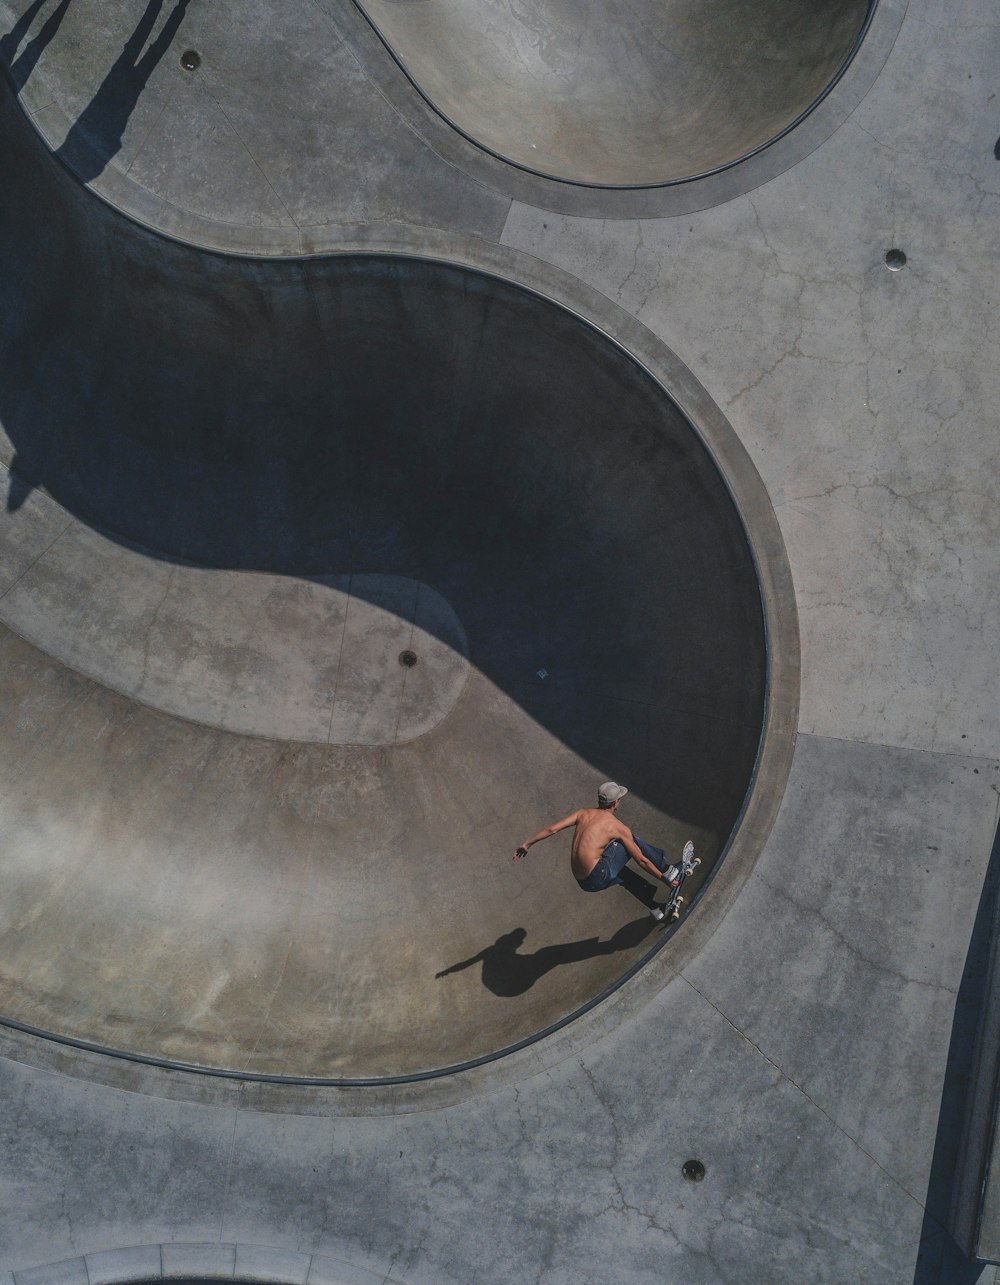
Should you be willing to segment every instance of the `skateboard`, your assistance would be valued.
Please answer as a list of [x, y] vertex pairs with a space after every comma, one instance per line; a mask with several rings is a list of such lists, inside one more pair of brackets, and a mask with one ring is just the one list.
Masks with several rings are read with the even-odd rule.
[[695, 856], [693, 843], [689, 840], [684, 846], [681, 863], [678, 868], [678, 878], [676, 886], [670, 887], [670, 894], [666, 902], [658, 909], [662, 910], [662, 915], [655, 916], [663, 923], [675, 922], [681, 915], [685, 900], [681, 892], [685, 880], [691, 872], [701, 864], [701, 859]]

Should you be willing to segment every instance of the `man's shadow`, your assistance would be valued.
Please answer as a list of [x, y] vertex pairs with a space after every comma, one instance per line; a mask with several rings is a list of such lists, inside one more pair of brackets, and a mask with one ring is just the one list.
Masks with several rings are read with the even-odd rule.
[[4, 37], [0, 41], [0, 60], [7, 64], [10, 77], [17, 92], [24, 88], [45, 49], [56, 34], [69, 6], [70, 0], [61, 0], [34, 37], [21, 48], [22, 42], [47, 1], [35, 0], [32, 4]]
[[164, 0], [149, 0], [142, 17], [92, 99], [76, 121], [55, 154], [67, 162], [84, 183], [99, 176], [121, 147], [126, 126], [153, 71], [174, 40], [187, 10], [188, 0], [177, 0], [156, 37], [143, 52], [164, 7]]
[[595, 938], [544, 947], [530, 954], [520, 954], [519, 949], [527, 937], [527, 929], [517, 928], [503, 935], [475, 956], [452, 965], [435, 975], [438, 979], [482, 963], [482, 984], [498, 997], [514, 997], [525, 993], [543, 976], [556, 967], [637, 948], [656, 927], [656, 923], [647, 916], [622, 926], [607, 942]]
[[[174, 40], [186, 13], [189, 0], [176, 0], [161, 29], [151, 43], [146, 47], [164, 7], [164, 0], [148, 0], [142, 17], [92, 99], [74, 123], [55, 154], [67, 162], [84, 183], [99, 176], [121, 147], [126, 126], [152, 73]], [[46, 0], [35, 0], [12, 29], [0, 41], [0, 60], [7, 63], [10, 76], [17, 92], [24, 87], [45, 49], [56, 34], [71, 0], [61, 0], [34, 36], [21, 48], [22, 42], [44, 6]]]

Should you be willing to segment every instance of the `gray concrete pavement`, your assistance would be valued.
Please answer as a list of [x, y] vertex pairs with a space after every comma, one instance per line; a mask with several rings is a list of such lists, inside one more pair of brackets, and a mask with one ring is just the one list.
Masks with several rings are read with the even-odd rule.
[[[364, 37], [345, 19], [342, 51], [359, 69], [352, 117], [331, 109], [338, 79], [318, 27], [332, 12], [289, 8], [256, 24], [190, 5], [170, 57], [143, 97], [92, 187], [150, 223], [209, 245], [280, 254], [385, 236], [336, 222], [403, 220], [411, 248], [444, 252], [441, 236], [470, 231], [519, 253], [613, 299], [676, 352], [724, 410], [765, 482], [787, 546], [803, 629], [802, 708], [793, 766], [777, 824], [746, 882], [713, 884], [676, 944], [676, 967], [649, 966], [581, 1021], [501, 1062], [427, 1086], [348, 1090], [225, 1083], [123, 1063], [8, 1031], [2, 1037], [0, 1270], [63, 1282], [116, 1270], [171, 1274], [170, 1257], [232, 1275], [240, 1248], [259, 1274], [297, 1280], [320, 1263], [326, 1278], [465, 1285], [729, 1282], [936, 1285], [994, 1281], [995, 1270], [965, 1263], [945, 1232], [969, 1071], [967, 981], [984, 967], [975, 929], [988, 901], [997, 818], [1000, 729], [993, 656], [998, 614], [995, 294], [997, 289], [996, 12], [981, 0], [947, 12], [915, 0], [877, 6], [864, 87], [844, 76], [845, 124], [816, 119], [732, 175], [731, 187], [692, 186], [689, 207], [617, 207], [666, 217], [596, 219], [553, 215], [547, 189], [504, 180], [501, 162], [469, 161], [468, 139], [450, 145], [386, 70], [359, 59]], [[57, 150], [141, 16], [144, 5], [102, 6], [104, 20], [74, 0], [21, 92]], [[75, 451], [20, 461], [70, 512], [109, 493], [98, 418], [70, 398], [86, 431]], [[183, 79], [176, 58], [202, 43], [212, 90], [198, 114], [186, 109], [209, 77]], [[38, 370], [32, 404], [53, 370], [52, 345], [31, 344], [6, 369]], [[56, 747], [24, 721], [19, 781]], [[72, 287], [87, 257], [50, 238], [47, 257]], [[206, 123], [220, 102], [238, 104], [253, 166], [228, 125]], [[133, 513], [138, 539], [170, 525], [170, 505]], [[294, 227], [266, 201], [260, 175], [288, 174], [282, 197]], [[200, 259], [187, 288], [211, 297], [222, 277]], [[708, 1167], [704, 1183], [686, 1184], [679, 1168], [694, 1156]], [[881, 259], [892, 245], [908, 253], [906, 269], [889, 275]], [[130, 232], [97, 258], [113, 274]], [[15, 638], [8, 675], [31, 671]], [[213, 67], [209, 32], [233, 53]], [[355, 122], [335, 135], [316, 132], [322, 120]], [[39, 784], [40, 817], [61, 795]], [[326, 148], [330, 165], [291, 169]], [[268, 76], [269, 31], [283, 75]], [[316, 222], [289, 205], [297, 191]], [[373, 84], [379, 109], [359, 106]]]

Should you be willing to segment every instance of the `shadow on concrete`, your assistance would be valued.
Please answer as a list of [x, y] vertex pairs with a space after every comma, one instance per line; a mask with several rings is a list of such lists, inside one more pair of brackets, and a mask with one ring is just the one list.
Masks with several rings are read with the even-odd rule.
[[1000, 903], [1000, 828], [997, 829], [956, 1001], [932, 1163], [926, 1196], [920, 1248], [912, 1285], [975, 1285], [990, 1268], [967, 1258], [949, 1233], [951, 1205], [957, 1179], [957, 1166], [971, 1087], [978, 1022], [985, 998], [993, 928]]
[[[759, 588], [746, 534], [722, 477], [679, 408], [636, 362], [567, 310], [495, 278], [425, 260], [360, 255], [273, 261], [215, 255], [154, 236], [110, 211], [55, 165], [6, 88], [0, 90], [0, 172], [17, 198], [0, 202], [0, 368], [17, 376], [0, 381], [0, 423], [12, 450], [10, 512], [41, 485], [74, 517], [161, 560], [306, 578], [357, 572], [413, 577], [440, 592], [464, 625], [472, 665], [600, 775], [628, 782], [634, 793], [719, 852], [740, 810], [756, 758], [764, 707], [766, 652]], [[115, 129], [184, 10], [179, 3], [147, 56], [134, 58], [159, 8], [151, 3], [127, 56], [106, 83]], [[660, 847], [683, 837], [657, 828]]]
[[527, 935], [525, 928], [517, 928], [503, 935], [475, 956], [448, 967], [434, 976], [442, 978], [482, 963], [482, 984], [496, 996], [510, 998], [524, 994], [541, 978], [555, 968], [636, 948], [651, 934], [657, 925], [651, 918], [643, 918], [624, 925], [607, 942], [594, 938], [545, 947], [529, 954], [520, 954], [519, 950]]
[[14, 87], [19, 92], [27, 82], [45, 49], [57, 33], [70, 4], [70, 0], [61, 0], [33, 38], [21, 49], [22, 42], [48, 0], [35, 0], [7, 34], [0, 39], [0, 62], [6, 63]]
[[[109, 1047], [135, 1049], [149, 1030], [147, 982], [162, 998], [155, 1054], [203, 1066], [323, 1075], [336, 1037], [338, 1066], [352, 1078], [411, 1074], [514, 1046], [604, 993], [665, 939], [622, 895], [581, 906], [593, 937], [522, 954], [508, 901], [484, 896], [482, 848], [469, 858], [471, 823], [477, 817], [501, 847], [502, 862], [519, 834], [587, 801], [602, 778], [625, 781], [635, 824], [668, 852], [693, 836], [710, 861], [720, 853], [740, 813], [756, 765], [767, 691], [767, 647], [756, 563], [734, 497], [692, 423], [662, 384], [598, 327], [536, 292], [493, 274], [426, 257], [414, 233], [411, 255], [360, 252], [275, 260], [215, 254], [152, 233], [118, 214], [79, 183], [80, 166], [56, 163], [0, 77], [0, 458], [11, 461], [5, 583], [46, 555], [19, 543], [31, 529], [33, 487], [43, 488], [63, 511], [55, 514], [52, 537], [84, 535], [79, 575], [72, 569], [53, 590], [71, 598], [87, 591], [87, 534], [72, 519], [153, 560], [326, 583], [350, 575], [379, 607], [373, 584], [392, 576], [421, 582], [440, 594], [463, 627], [472, 673], [463, 698], [435, 732], [403, 745], [292, 746], [126, 708], [111, 675], [107, 703], [121, 729], [94, 754], [96, 703], [52, 704], [50, 686], [77, 691], [73, 671], [48, 661], [44, 629], [28, 642], [0, 629], [16, 697], [4, 687], [4, 759], [59, 828], [60, 859], [103, 862], [95, 891], [139, 849], [168, 852], [159, 808], [183, 814], [183, 836], [168, 844], [182, 897], [144, 978], [113, 966], [91, 972], [128, 978], [128, 993], [110, 1021], [106, 998], [83, 995], [71, 1014], [60, 987], [32, 1008], [32, 1026]], [[199, 975], [207, 998], [202, 1025], [168, 1007], [188, 994], [176, 981], [195, 972], [185, 946], [190, 863], [201, 862], [212, 832], [239, 863], [241, 888], [261, 908], [261, 939], [280, 974], [285, 1015], [251, 1016], [260, 991], [248, 945], [224, 997], [210, 991], [222, 949], [203, 937]], [[185, 11], [135, 0], [144, 17], [122, 59], [75, 129], [104, 139], [105, 152], [119, 145], [128, 110]], [[444, 908], [412, 912], [406, 950], [391, 949], [386, 967], [371, 968], [373, 917], [382, 923], [381, 894], [433, 855], [433, 870], [461, 873]], [[326, 910], [310, 918], [288, 968], [285, 901], [271, 899], [273, 864], [290, 847], [296, 853], [286, 886], [305, 879], [326, 838]], [[451, 971], [472, 1001], [445, 1023], [422, 1022], [425, 1001], [440, 1001], [434, 971], [479, 939], [495, 943]], [[522, 934], [555, 942], [568, 930], [562, 902], [547, 897], [521, 903]], [[340, 878], [357, 887], [353, 854], [370, 849], [372, 874], [357, 912], [327, 936]], [[37, 707], [41, 690], [59, 736], [42, 737], [46, 760], [24, 753], [14, 710]], [[520, 1005], [513, 997], [484, 1027], [482, 983], [499, 995], [516, 997], [561, 964], [575, 964]], [[112, 947], [131, 959], [139, 917], [114, 917]], [[131, 819], [109, 843], [95, 793]], [[61, 951], [68, 939], [52, 897], [23, 895], [54, 910], [47, 930]], [[476, 935], [456, 946], [451, 908], [472, 916]], [[324, 990], [316, 979], [328, 948], [345, 962]], [[22, 939], [26, 966], [45, 953], [37, 927]], [[105, 931], [68, 904], [74, 928], [103, 939]], [[425, 628], [455, 645], [452, 621], [441, 614]], [[6, 994], [18, 985], [4, 944]], [[197, 662], [204, 643], [192, 632], [187, 653]], [[120, 787], [135, 790], [136, 808], [122, 805]]]
[[175, 38], [187, 9], [188, 0], [177, 0], [158, 34], [146, 50], [142, 52], [163, 10], [165, 0], [148, 0], [145, 12], [91, 101], [73, 125], [56, 154], [70, 165], [83, 182], [89, 182], [98, 177], [121, 148], [124, 131], [150, 76]]

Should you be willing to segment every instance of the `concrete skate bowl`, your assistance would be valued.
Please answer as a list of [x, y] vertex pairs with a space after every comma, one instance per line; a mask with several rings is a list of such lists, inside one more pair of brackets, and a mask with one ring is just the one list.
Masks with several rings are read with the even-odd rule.
[[583, 4], [552, 0], [530, 5], [488, 0], [357, 0], [390, 52], [433, 108], [467, 138], [495, 156], [535, 174], [573, 184], [632, 188], [674, 184], [712, 173], [743, 160], [787, 133], [820, 103], [856, 54], [875, 6], [863, 0], [586, 0]]
[[[710, 878], [747, 805], [768, 708], [769, 657], [757, 564], [727, 482], [664, 384], [592, 324], [542, 295], [467, 266], [375, 253], [279, 262], [216, 257], [148, 234], [88, 195], [44, 153], [8, 96], [3, 104], [0, 165], [20, 199], [0, 203], [0, 411], [10, 471], [0, 544], [0, 828], [0, 1013], [9, 1025], [135, 1057], [235, 1074], [351, 1082], [419, 1076], [489, 1058], [555, 1027], [614, 989], [666, 940], [641, 904], [620, 888], [588, 897], [571, 880], [563, 837], [512, 864], [512, 848], [534, 829], [593, 799], [598, 782], [614, 777], [631, 787], [624, 816], [639, 834], [673, 852], [693, 837]], [[439, 704], [424, 726], [406, 705], [408, 690]], [[358, 717], [338, 725], [341, 689]], [[380, 715], [367, 723], [366, 692]]]

